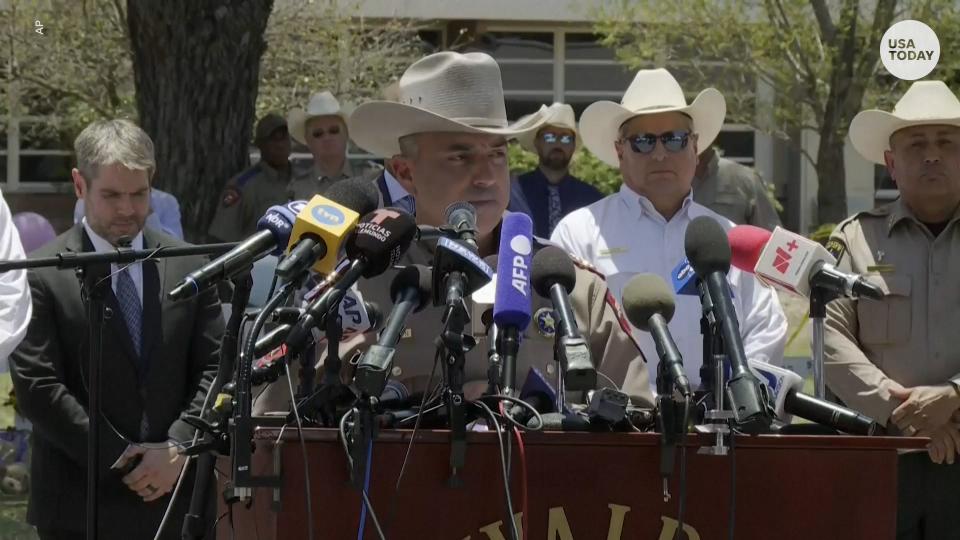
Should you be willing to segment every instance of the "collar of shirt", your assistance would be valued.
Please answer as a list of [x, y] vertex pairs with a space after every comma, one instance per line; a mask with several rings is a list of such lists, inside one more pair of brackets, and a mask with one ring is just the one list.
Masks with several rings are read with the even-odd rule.
[[[664, 224], [669, 223], [656, 209], [650, 200], [644, 196], [638, 194], [624, 183], [620, 187], [619, 195], [626, 205], [628, 210], [640, 217], [647, 217], [659, 223]], [[692, 190], [685, 196], [680, 209], [669, 221], [670, 222], [677, 220], [690, 220], [702, 214], [700, 205], [693, 204]]]
[[279, 180], [282, 182], [288, 182], [292, 177], [293, 165], [288, 162], [288, 168], [286, 174], [284, 175], [279, 171], [271, 166], [261, 158], [258, 164], [260, 170], [267, 178], [267, 179], [272, 181]]
[[[893, 228], [900, 222], [905, 219], [909, 219], [920, 225], [922, 223], [909, 208], [906, 204], [901, 196], [893, 204], [887, 222], [887, 229], [888, 237], [892, 234]], [[948, 227], [955, 221], [960, 220], [960, 206], [958, 206], [953, 215], [949, 220]]]
[[[89, 226], [85, 217], [82, 221], [83, 226], [94, 247], [94, 251], [99, 253], [112, 252], [117, 249], [108, 241], [99, 235]], [[135, 285], [142, 304], [143, 298], [143, 279], [142, 266], [140, 262], [127, 265], [126, 267]], [[140, 231], [131, 243], [131, 248], [135, 250], [140, 250], [144, 249], [143, 231]], [[116, 294], [117, 280], [117, 273], [119, 268], [117, 264], [111, 264], [112, 284], [112, 289]]]
[[338, 175], [330, 176], [323, 175], [315, 163], [313, 164], [312, 169], [313, 174], [316, 179], [321, 180], [327, 179], [336, 180], [351, 178], [355, 175], [349, 158], [345, 158], [343, 167]]
[[384, 169], [383, 173], [385, 181], [391, 201], [394, 203], [406, 197], [410, 195], [405, 189], [388, 170]]
[[554, 184], [547, 178], [541, 167], [538, 166], [527, 174], [547, 187], [553, 186], [559, 189], [562, 186], [572, 180], [577, 180], [568, 171], [560, 181]]

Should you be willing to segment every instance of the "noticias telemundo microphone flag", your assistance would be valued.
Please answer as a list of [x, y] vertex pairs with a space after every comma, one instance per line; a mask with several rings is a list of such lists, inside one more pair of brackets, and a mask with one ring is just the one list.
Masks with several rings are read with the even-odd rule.
[[345, 238], [356, 226], [360, 217], [358, 213], [348, 208], [320, 195], [315, 195], [297, 215], [288, 245], [288, 250], [293, 248], [303, 235], [317, 235], [330, 247], [325, 256], [316, 261], [312, 268], [316, 273], [327, 274], [333, 272], [339, 259], [339, 249]]

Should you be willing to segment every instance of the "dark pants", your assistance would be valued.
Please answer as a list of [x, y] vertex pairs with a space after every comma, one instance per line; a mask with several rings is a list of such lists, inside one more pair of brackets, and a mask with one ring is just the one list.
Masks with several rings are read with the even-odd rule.
[[927, 540], [960, 539], [960, 461], [950, 465], [933, 463], [926, 452], [900, 455], [898, 466], [898, 495], [897, 540]]

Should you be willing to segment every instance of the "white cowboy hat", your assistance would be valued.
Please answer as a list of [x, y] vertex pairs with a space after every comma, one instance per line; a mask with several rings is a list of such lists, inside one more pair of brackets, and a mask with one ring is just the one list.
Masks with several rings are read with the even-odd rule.
[[[517, 141], [525, 150], [536, 153], [535, 140], [539, 131], [549, 126], [553, 126], [560, 127], [572, 130], [576, 134], [577, 128], [574, 110], [570, 105], [562, 103], [554, 103], [549, 106], [542, 105], [539, 111], [521, 118], [517, 123], [518, 124], [533, 120], [534, 115], [539, 115], [540, 126], [538, 130], [534, 131], [529, 131], [517, 137]], [[582, 142], [579, 136], [575, 140], [576, 150], [581, 147]]]
[[509, 125], [506, 114], [500, 70], [494, 59], [485, 53], [460, 53], [445, 51], [422, 58], [410, 66], [399, 79], [397, 91], [398, 102], [388, 101], [374, 101], [362, 104], [353, 112], [348, 122], [352, 140], [360, 147], [378, 156], [389, 157], [400, 153], [399, 138], [417, 133], [434, 132], [487, 133], [513, 138], [530, 129], [536, 130], [541, 123]]
[[856, 115], [851, 124], [849, 134], [852, 144], [863, 157], [875, 163], [884, 164], [884, 152], [890, 149], [889, 144], [890, 137], [894, 132], [910, 126], [936, 124], [960, 126], [960, 101], [943, 81], [919, 81], [912, 84], [895, 106], [892, 114], [878, 109], [862, 111]]
[[306, 144], [305, 129], [306, 122], [313, 118], [323, 116], [340, 116], [346, 124], [349, 119], [349, 112], [343, 107], [332, 93], [327, 90], [312, 94], [307, 105], [306, 110], [299, 108], [292, 109], [288, 114], [287, 121], [289, 133], [295, 140], [302, 144]]
[[587, 148], [600, 159], [611, 166], [618, 167], [619, 161], [614, 144], [619, 137], [619, 127], [634, 116], [671, 112], [681, 112], [692, 118], [694, 132], [698, 134], [698, 151], [708, 148], [722, 128], [726, 110], [725, 100], [720, 92], [713, 88], [708, 88], [700, 92], [691, 104], [687, 104], [682, 88], [670, 72], [663, 68], [638, 71], [619, 104], [611, 101], [602, 101], [591, 104], [583, 113], [580, 120], [580, 134]]

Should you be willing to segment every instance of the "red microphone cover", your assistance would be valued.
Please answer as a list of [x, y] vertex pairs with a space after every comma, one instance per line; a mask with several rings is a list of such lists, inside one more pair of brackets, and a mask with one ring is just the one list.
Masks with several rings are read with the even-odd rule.
[[765, 229], [750, 225], [738, 225], [728, 230], [728, 239], [732, 253], [731, 264], [739, 269], [752, 274], [757, 262], [772, 233]]

